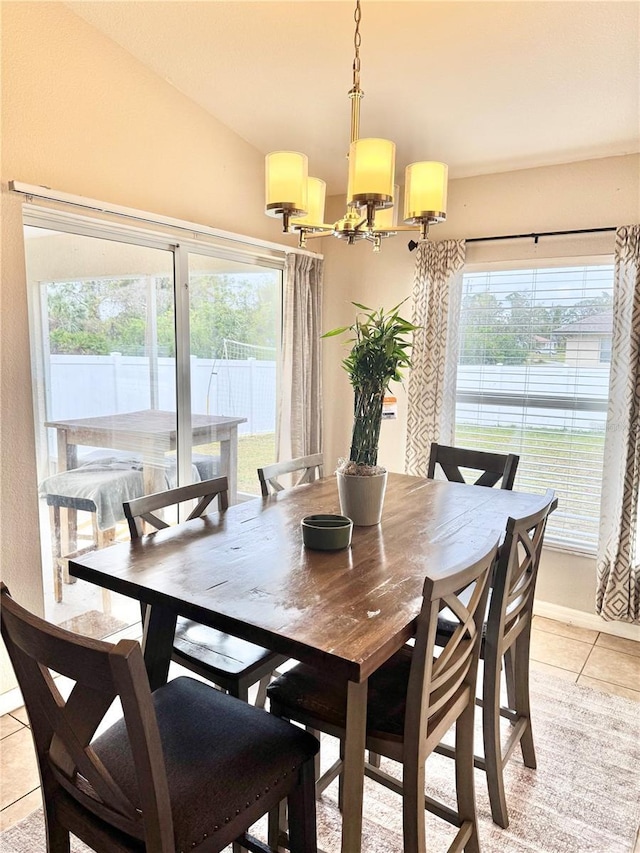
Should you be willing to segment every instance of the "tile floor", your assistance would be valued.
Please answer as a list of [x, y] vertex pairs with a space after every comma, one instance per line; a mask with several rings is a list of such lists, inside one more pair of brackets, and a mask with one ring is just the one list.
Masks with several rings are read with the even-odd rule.
[[[534, 669], [640, 702], [640, 642], [624, 639], [535, 616], [532, 632], [531, 661]], [[41, 804], [36, 763], [27, 718], [23, 708], [0, 718], [0, 832], [19, 821]], [[126, 635], [132, 636], [130, 629], [110, 638], [119, 639]], [[636, 853], [640, 853], [640, 841], [635, 848]]]

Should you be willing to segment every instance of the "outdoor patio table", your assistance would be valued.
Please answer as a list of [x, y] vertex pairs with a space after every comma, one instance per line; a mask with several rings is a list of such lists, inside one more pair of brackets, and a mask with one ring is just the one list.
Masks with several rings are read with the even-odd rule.
[[[58, 455], [58, 472], [77, 467], [77, 445], [83, 445], [135, 452], [142, 456], [145, 493], [152, 493], [165, 488], [161, 472], [165, 454], [176, 449], [177, 437], [176, 412], [149, 409], [94, 417], [46, 422], [45, 426], [57, 429]], [[246, 418], [196, 414], [191, 414], [191, 421], [193, 446], [220, 441], [220, 473], [228, 476], [230, 501], [235, 502], [237, 491], [237, 430], [239, 424], [246, 422]]]
[[412, 636], [426, 573], [443, 573], [481, 549], [493, 531], [503, 531], [509, 516], [526, 517], [539, 503], [539, 496], [390, 473], [382, 521], [374, 527], [354, 528], [351, 548], [338, 552], [311, 551], [303, 547], [300, 520], [311, 513], [339, 513], [339, 501], [334, 477], [230, 507], [226, 512], [213, 514], [69, 561], [70, 574], [149, 604], [142, 645], [152, 689], [167, 681], [176, 617], [180, 615], [220, 629], [330, 672], [348, 682], [347, 717], [343, 778], [344, 790], [342, 853], [359, 853], [361, 845], [364, 752], [368, 677]]

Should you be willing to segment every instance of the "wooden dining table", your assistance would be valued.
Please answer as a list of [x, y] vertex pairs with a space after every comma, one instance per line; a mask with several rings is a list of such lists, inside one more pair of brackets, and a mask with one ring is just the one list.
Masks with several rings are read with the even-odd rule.
[[335, 477], [232, 506], [226, 510], [70, 560], [70, 574], [148, 604], [142, 647], [152, 690], [165, 682], [168, 675], [176, 618], [180, 615], [230, 633], [326, 671], [347, 682], [347, 715], [343, 777], [344, 795], [342, 853], [360, 853], [361, 838], [367, 694], [367, 678], [412, 636], [426, 574], [437, 575], [480, 553], [490, 537], [503, 533], [508, 517], [524, 517], [539, 508], [542, 496], [390, 473], [381, 524], [354, 528], [351, 547], [340, 551], [310, 551], [303, 546], [300, 522], [308, 513], [340, 513]]

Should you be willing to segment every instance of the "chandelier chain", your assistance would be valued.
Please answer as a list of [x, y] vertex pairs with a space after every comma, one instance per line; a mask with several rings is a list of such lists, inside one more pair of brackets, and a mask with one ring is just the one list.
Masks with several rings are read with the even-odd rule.
[[355, 27], [354, 40], [354, 50], [355, 52], [353, 66], [353, 85], [354, 91], [359, 90], [360, 80], [360, 56], [361, 36], [360, 32], [361, 10], [360, 0], [356, 0], [356, 6], [354, 14]]

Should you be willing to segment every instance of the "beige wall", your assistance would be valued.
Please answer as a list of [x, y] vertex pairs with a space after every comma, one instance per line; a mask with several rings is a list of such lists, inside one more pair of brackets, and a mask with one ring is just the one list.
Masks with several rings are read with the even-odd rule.
[[[6, 191], [9, 179], [40, 185], [271, 240], [279, 240], [279, 225], [263, 215], [263, 158], [256, 150], [59, 3], [10, 2], [2, 4], [2, 179], [1, 390], [2, 524], [0, 542], [0, 575], [21, 602], [42, 613], [33, 422], [21, 206], [22, 198]], [[0, 660], [0, 690], [10, 686], [5, 660]]]
[[[431, 229], [433, 240], [602, 227], [640, 222], [640, 156], [632, 155], [450, 181], [448, 221]], [[326, 328], [352, 323], [353, 317], [352, 300], [374, 307], [390, 307], [411, 294], [414, 258], [406, 246], [412, 235], [401, 234], [385, 242], [380, 253], [373, 254], [369, 243], [347, 246], [341, 241], [322, 239], [326, 263], [324, 318]], [[533, 239], [468, 245], [467, 262], [524, 260], [612, 253], [614, 240], [612, 233], [578, 238], [545, 238], [535, 245]], [[547, 551], [539, 584], [539, 598], [558, 605], [593, 612], [595, 581], [595, 560]], [[324, 387], [331, 392], [325, 394], [325, 455], [330, 464], [348, 451], [351, 423], [349, 412], [352, 392], [340, 363], [343, 352], [339, 337], [324, 342]], [[382, 423], [379, 460], [391, 470], [403, 472], [406, 435], [406, 396], [404, 386], [393, 390], [398, 398], [399, 419]], [[341, 200], [331, 198], [329, 222], [341, 214]], [[411, 299], [406, 310], [411, 315]]]
[[[59, 3], [9, 2], [2, 3], [2, 179], [1, 391], [2, 525], [0, 551], [0, 570], [18, 599], [37, 610], [42, 608], [38, 539], [38, 524], [24, 260], [21, 230], [21, 200], [7, 191], [7, 181], [13, 179], [278, 241], [279, 225], [263, 216], [263, 157], [249, 145]], [[627, 157], [452, 181], [448, 223], [433, 230], [436, 239], [540, 229], [578, 228], [638, 221], [638, 159]], [[351, 320], [350, 300], [389, 305], [410, 294], [413, 260], [404, 237], [398, 237], [373, 256], [369, 245], [352, 247], [325, 238], [317, 249], [327, 251], [325, 328]], [[346, 451], [349, 432], [350, 389], [338, 366], [340, 343], [326, 342], [325, 393], [326, 454], [329, 461]], [[402, 470], [406, 411], [404, 396], [400, 390], [400, 418], [383, 425], [381, 457], [393, 470]], [[593, 584], [571, 590], [571, 583], [560, 586], [562, 604], [569, 597], [574, 606], [590, 610]]]

